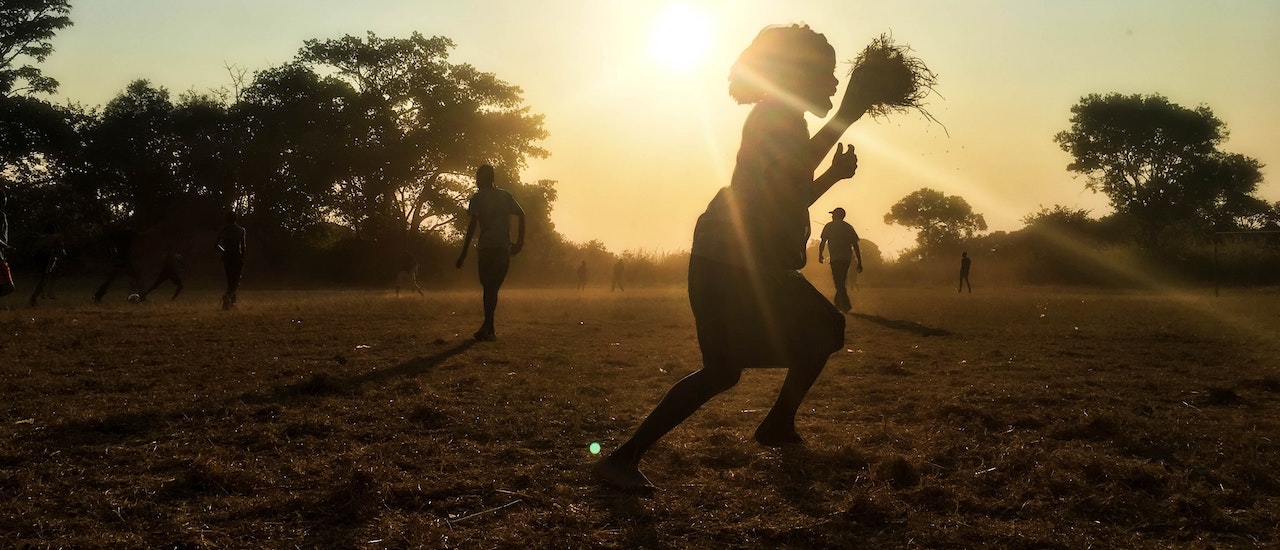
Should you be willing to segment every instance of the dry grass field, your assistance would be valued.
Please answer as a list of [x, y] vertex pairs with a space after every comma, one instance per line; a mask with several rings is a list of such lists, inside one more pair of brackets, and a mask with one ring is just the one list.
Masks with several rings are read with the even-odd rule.
[[625, 438], [671, 383], [700, 364], [683, 289], [505, 291], [495, 342], [472, 343], [468, 337], [479, 323], [479, 290], [397, 298], [386, 292], [244, 292], [238, 310], [219, 311], [215, 295], [193, 292], [176, 302], [75, 304], [29, 309], [11, 295], [0, 306], [0, 445], [0, 546], [23, 548], [806, 548], [1247, 548], [1280, 546], [1280, 298], [1274, 291], [1116, 293], [1060, 289], [982, 289], [970, 296], [943, 289], [870, 289], [855, 292], [845, 351], [833, 356], [803, 409], [799, 427], [809, 442], [805, 449], [762, 449], [750, 436], [782, 379], [780, 370], [754, 370], [652, 449], [644, 468], [661, 490], [641, 496], [599, 486], [590, 475], [592, 441], [609, 451]]

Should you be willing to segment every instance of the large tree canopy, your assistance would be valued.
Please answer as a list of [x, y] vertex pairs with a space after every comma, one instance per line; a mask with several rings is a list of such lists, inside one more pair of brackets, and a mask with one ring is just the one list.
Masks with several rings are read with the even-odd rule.
[[1175, 229], [1199, 231], [1235, 229], [1256, 216], [1266, 205], [1252, 196], [1262, 179], [1260, 162], [1246, 156], [1221, 152], [1218, 147], [1228, 135], [1225, 125], [1206, 105], [1191, 110], [1173, 103], [1161, 95], [1088, 95], [1072, 108], [1071, 128], [1056, 135], [1054, 140], [1074, 158], [1068, 169], [1089, 176], [1085, 188], [1106, 194], [1118, 214], [1131, 217], [1141, 230], [1143, 244], [1155, 246], [1167, 240]]
[[963, 239], [972, 238], [977, 231], [986, 231], [987, 225], [982, 215], [974, 213], [970, 205], [960, 196], [948, 196], [941, 192], [928, 188], [923, 188], [908, 195], [892, 206], [889, 213], [884, 216], [885, 224], [899, 224], [919, 231], [916, 238], [919, 253], [923, 257], [940, 250], [949, 245], [957, 244]]
[[53, 50], [51, 39], [57, 31], [73, 24], [69, 18], [70, 6], [68, 0], [4, 0], [0, 5], [0, 95], [40, 93], [55, 93], [59, 83], [54, 79], [46, 76], [33, 64], [20, 64], [24, 59], [42, 63]]
[[68, 1], [64, 0], [4, 0], [0, 5], [0, 176], [21, 183], [46, 180], [46, 167], [73, 146], [75, 141], [69, 114], [45, 101], [34, 98], [31, 94], [56, 92], [58, 82], [44, 75], [34, 64], [43, 61], [54, 50], [50, 41], [57, 31], [70, 25]]
[[355, 223], [381, 215], [396, 217], [404, 229], [415, 230], [448, 227], [457, 213], [456, 205], [467, 192], [475, 167], [486, 162], [514, 171], [524, 168], [528, 157], [544, 158], [548, 152], [534, 144], [548, 135], [542, 126], [543, 115], [534, 115], [521, 101], [521, 90], [467, 64], [452, 64], [447, 59], [454, 42], [444, 37], [427, 38], [415, 32], [409, 39], [383, 39], [370, 32], [365, 39], [349, 36], [333, 40], [308, 40], [298, 55], [299, 62], [325, 70], [352, 84], [359, 94], [390, 120], [378, 130], [379, 154], [368, 160], [380, 168], [343, 182], [348, 203], [343, 215]]

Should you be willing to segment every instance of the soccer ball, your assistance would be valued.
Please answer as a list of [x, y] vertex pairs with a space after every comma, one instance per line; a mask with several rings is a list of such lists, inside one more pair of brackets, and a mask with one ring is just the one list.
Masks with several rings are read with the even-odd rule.
[[137, 293], [132, 293], [127, 298], [128, 302], [134, 304], [141, 303], [142, 299], [141, 295]]

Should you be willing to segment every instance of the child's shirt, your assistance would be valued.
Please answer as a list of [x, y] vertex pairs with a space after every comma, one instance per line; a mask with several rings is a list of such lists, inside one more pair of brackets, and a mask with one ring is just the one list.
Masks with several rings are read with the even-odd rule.
[[810, 231], [808, 211], [812, 190], [812, 168], [808, 161], [810, 139], [802, 111], [787, 106], [780, 101], [771, 99], [755, 105], [744, 124], [742, 140], [730, 186], [719, 190], [696, 225], [691, 254], [750, 269], [800, 269], [805, 263], [805, 251]]

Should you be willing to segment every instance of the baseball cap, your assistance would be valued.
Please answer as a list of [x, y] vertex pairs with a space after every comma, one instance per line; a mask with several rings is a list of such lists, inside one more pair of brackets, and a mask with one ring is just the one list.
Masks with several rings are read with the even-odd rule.
[[845, 215], [846, 211], [841, 207], [837, 207], [828, 213], [834, 214]]

